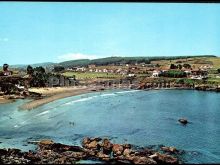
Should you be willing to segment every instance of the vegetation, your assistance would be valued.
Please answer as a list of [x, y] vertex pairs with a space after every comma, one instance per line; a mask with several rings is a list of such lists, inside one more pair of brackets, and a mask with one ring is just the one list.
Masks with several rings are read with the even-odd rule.
[[191, 85], [195, 84], [195, 81], [191, 79], [183, 78], [179, 79], [177, 79], [176, 82], [178, 84], [182, 84]]
[[64, 71], [65, 68], [62, 66], [55, 66], [53, 70], [55, 72], [59, 72]]
[[110, 65], [113, 64], [113, 65], [126, 64], [144, 63], [149, 64], [152, 62], [150, 61], [161, 60], [173, 60], [190, 58], [195, 57], [216, 57], [212, 55], [205, 55], [203, 56], [169, 56], [151, 57], [111, 57], [96, 59], [92, 60], [86, 59], [77, 60], [67, 61], [59, 63], [59, 65], [66, 67], [64, 68], [68, 67], [73, 66], [71, 67], [82, 66], [87, 66], [91, 64], [94, 64], [98, 66]]
[[96, 73], [92, 72], [66, 72], [62, 74], [65, 76], [70, 77], [71, 77], [75, 76], [77, 80], [78, 79], [88, 79], [103, 78], [120, 78], [121, 76], [121, 75], [113, 73], [102, 73], [96, 72], [98, 73], [94, 72]]
[[182, 78], [187, 76], [187, 74], [185, 72], [177, 70], [168, 70], [170, 71], [163, 72], [159, 75], [163, 77], [178, 78]]
[[47, 82], [48, 82], [48, 79], [49, 75], [45, 73], [45, 69], [42, 66], [34, 68], [34, 69], [29, 65], [27, 68], [27, 74], [29, 74], [32, 78], [30, 82], [30, 86], [33, 87], [45, 87]]

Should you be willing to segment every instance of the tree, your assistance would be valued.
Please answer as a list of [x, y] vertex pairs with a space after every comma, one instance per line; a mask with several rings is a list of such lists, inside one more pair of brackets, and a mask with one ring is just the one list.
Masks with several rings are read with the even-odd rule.
[[54, 72], [59, 72], [64, 70], [65, 68], [62, 66], [55, 66], [54, 68]]
[[171, 64], [170, 67], [170, 69], [176, 69], [176, 66], [173, 64]]
[[3, 71], [7, 71], [9, 66], [8, 64], [4, 64], [3, 67]]
[[180, 63], [179, 65], [178, 63], [177, 68], [181, 70], [182, 69], [182, 65]]
[[45, 69], [41, 66], [37, 67], [33, 70], [36, 71], [39, 73], [45, 73]]
[[190, 69], [191, 67], [191, 65], [189, 64], [183, 64], [183, 67], [187, 69]]
[[33, 75], [34, 71], [34, 70], [29, 64], [27, 67], [27, 74], [32, 75]]

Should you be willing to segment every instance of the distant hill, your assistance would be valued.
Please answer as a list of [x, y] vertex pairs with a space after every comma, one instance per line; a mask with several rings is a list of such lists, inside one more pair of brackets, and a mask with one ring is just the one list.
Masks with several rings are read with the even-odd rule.
[[[152, 61], [157, 60], [171, 60], [188, 58], [197, 57], [217, 57], [214, 55], [198, 55], [196, 56], [169, 56], [145, 57], [110, 57], [95, 59], [92, 60], [88, 59], [83, 59], [66, 61], [58, 63], [46, 62], [45, 63], [29, 64], [33, 67], [41, 66], [46, 67], [53, 67], [57, 65], [59, 65], [65, 67], [65, 68], [70, 67], [87, 66], [93, 64], [97, 65], [98, 66], [114, 64], [116, 65], [121, 64], [127, 64], [144, 63], [148, 64]], [[28, 65], [12, 65], [9, 67], [14, 68], [26, 69]]]
[[[58, 64], [50, 62], [47, 62], [43, 63], [29, 64], [33, 67], [39, 67], [37, 66], [47, 67], [56, 65]], [[19, 64], [17, 65], [10, 65], [10, 68], [15, 68], [26, 69], [28, 65], [24, 64]]]
[[98, 66], [104, 65], [115, 64], [127, 64], [144, 63], [148, 64], [152, 61], [157, 60], [171, 60], [188, 58], [195, 57], [217, 57], [213, 55], [199, 55], [197, 56], [167, 56], [149, 57], [110, 57], [95, 59], [92, 60], [86, 59], [77, 60], [65, 61], [57, 64], [66, 68], [67, 67], [85, 66], [87, 66], [91, 64], [94, 64]]

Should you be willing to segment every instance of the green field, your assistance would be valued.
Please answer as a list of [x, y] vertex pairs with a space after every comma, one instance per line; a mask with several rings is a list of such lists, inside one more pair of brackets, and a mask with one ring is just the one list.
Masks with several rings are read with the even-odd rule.
[[69, 77], [73, 77], [75, 74], [77, 80], [78, 79], [88, 79], [103, 78], [118, 78], [122, 77], [121, 75], [113, 73], [101, 73], [85, 72], [86, 73], [80, 72], [67, 72], [63, 73], [63, 75]]
[[193, 65], [197, 67], [201, 66], [202, 65], [211, 64], [213, 67], [213, 69], [217, 69], [220, 68], [220, 57], [198, 57], [194, 58], [183, 59], [171, 60], [163, 60], [153, 61], [150, 63], [157, 64], [164, 66], [170, 66], [170, 64], [179, 64], [178, 62], [180, 62], [180, 64], [188, 63], [188, 64]]

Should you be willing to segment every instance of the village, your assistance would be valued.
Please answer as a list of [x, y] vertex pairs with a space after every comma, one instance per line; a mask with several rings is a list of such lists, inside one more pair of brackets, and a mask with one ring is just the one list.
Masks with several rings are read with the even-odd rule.
[[[139, 88], [143, 89], [143, 83], [150, 88], [160, 87], [158, 88], [167, 87], [173, 86], [179, 87], [177, 82], [181, 82], [181, 85], [188, 83], [194, 86], [198, 84], [202, 85], [206, 84], [211, 85], [215, 85], [218, 89], [219, 85], [219, 81], [213, 83], [210, 79], [220, 80], [220, 76], [219, 69], [215, 69], [211, 63], [200, 64], [198, 65], [192, 63], [192, 60], [185, 61], [183, 60], [170, 61], [166, 60], [166, 63], [161, 63], [161, 61], [154, 61], [149, 64], [144, 63], [126, 64], [127, 63], [112, 64], [101, 66], [97, 66], [93, 64], [87, 66], [69, 67], [65, 68], [61, 66], [56, 66], [48, 71], [48, 68], [39, 66], [35, 68], [28, 66], [26, 71], [12, 68], [10, 68], [8, 64], [4, 64], [0, 73], [0, 85], [1, 93], [8, 94], [14, 94], [16, 90], [21, 91], [27, 91], [23, 93], [28, 93], [28, 88], [35, 87], [57, 87], [80, 86], [86, 86], [91, 85], [95, 86], [100, 85], [106, 88], [111, 86], [118, 87], [134, 88], [138, 89]], [[157, 83], [160, 82], [156, 86], [151, 84], [149, 87], [149, 83]], [[169, 85], [161, 85], [161, 82], [169, 83]]]

